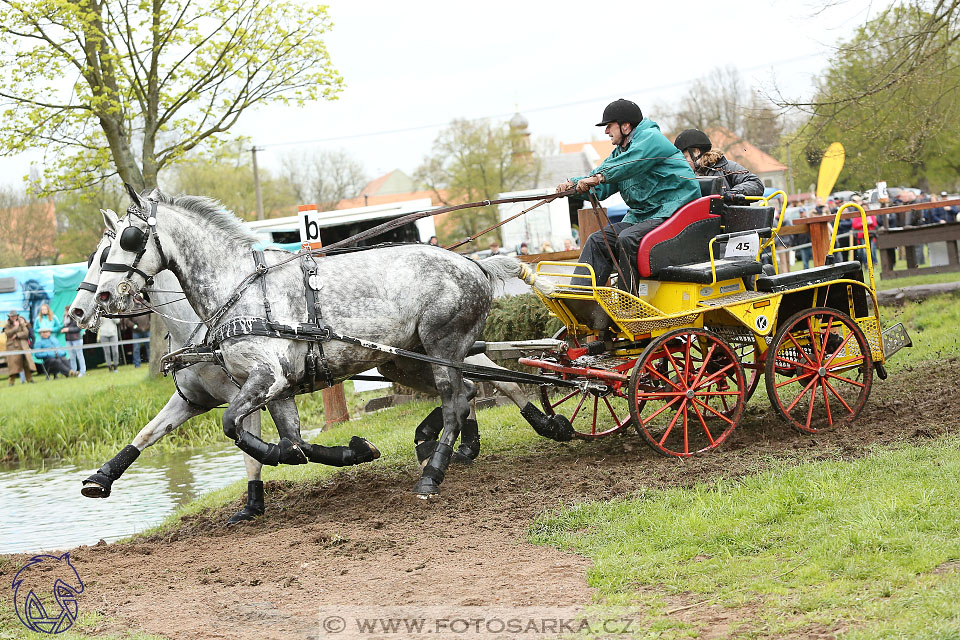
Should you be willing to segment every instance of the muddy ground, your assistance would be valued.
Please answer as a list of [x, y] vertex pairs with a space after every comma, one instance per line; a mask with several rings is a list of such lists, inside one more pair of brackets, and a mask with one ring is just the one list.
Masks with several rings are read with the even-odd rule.
[[[472, 467], [454, 469], [444, 484], [444, 496], [427, 502], [411, 497], [414, 472], [348, 471], [306, 490], [268, 482], [268, 516], [228, 530], [220, 524], [241, 505], [239, 499], [228, 508], [189, 519], [179, 531], [135, 543], [79, 547], [70, 554], [87, 587], [79, 602], [81, 611], [97, 611], [105, 615], [96, 633], [140, 630], [172, 638], [317, 638], [319, 609], [335, 604], [552, 606], [588, 603], [593, 595], [586, 581], [587, 559], [525, 542], [530, 520], [559, 504], [629, 495], [638, 489], [678, 486], [755, 471], [773, 457], [815, 459], [860, 456], [872, 445], [928, 439], [957, 431], [960, 419], [956, 374], [960, 360], [952, 358], [936, 369], [921, 367], [875, 383], [872, 396], [857, 423], [842, 430], [813, 436], [798, 434], [776, 419], [763, 403], [755, 403], [722, 451], [698, 459], [682, 461], [657, 456], [634, 433], [567, 445], [544, 441], [537, 455], [526, 457], [483, 455]], [[704, 637], [721, 635], [729, 620], [710, 607], [685, 611], [682, 618], [705, 625]], [[20, 567], [28, 556], [18, 556], [5, 566]], [[0, 570], [0, 582], [12, 580]]]

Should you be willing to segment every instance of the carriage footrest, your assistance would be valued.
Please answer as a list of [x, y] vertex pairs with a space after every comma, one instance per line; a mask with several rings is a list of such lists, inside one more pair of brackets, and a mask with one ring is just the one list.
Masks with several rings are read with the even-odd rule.
[[882, 342], [884, 358], [888, 359], [898, 351], [905, 347], [912, 347], [912, 341], [906, 331], [902, 323], [898, 323], [888, 328], [882, 332]]
[[759, 262], [750, 260], [718, 259], [711, 265], [710, 261], [694, 264], [670, 266], [662, 268], [657, 275], [658, 280], [663, 281], [686, 282], [708, 284], [714, 280], [714, 269], [716, 273], [716, 281], [747, 277], [762, 273], [762, 266]]

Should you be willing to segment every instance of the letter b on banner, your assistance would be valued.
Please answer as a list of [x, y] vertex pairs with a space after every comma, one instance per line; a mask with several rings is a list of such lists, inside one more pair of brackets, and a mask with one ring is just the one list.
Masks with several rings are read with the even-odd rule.
[[300, 205], [298, 209], [300, 221], [299, 228], [299, 234], [303, 248], [320, 248], [322, 245], [320, 237], [320, 233], [319, 214], [315, 205]]

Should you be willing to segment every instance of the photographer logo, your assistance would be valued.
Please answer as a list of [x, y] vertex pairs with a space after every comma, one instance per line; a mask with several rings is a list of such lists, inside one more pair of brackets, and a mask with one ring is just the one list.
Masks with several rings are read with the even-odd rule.
[[14, 604], [17, 615], [22, 624], [32, 631], [47, 634], [59, 634], [71, 628], [77, 617], [78, 612], [77, 595], [83, 591], [84, 585], [77, 572], [70, 562], [69, 552], [61, 556], [45, 555], [36, 555], [16, 573], [11, 585], [14, 596]]

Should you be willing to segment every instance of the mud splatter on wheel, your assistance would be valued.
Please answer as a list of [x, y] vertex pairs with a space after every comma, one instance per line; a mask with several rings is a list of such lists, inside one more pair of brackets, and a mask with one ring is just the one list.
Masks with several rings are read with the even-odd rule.
[[873, 381], [873, 362], [865, 335], [850, 316], [836, 309], [815, 308], [795, 314], [780, 327], [767, 355], [765, 382], [772, 407], [793, 427], [806, 433], [816, 433], [856, 419], [867, 401]]

